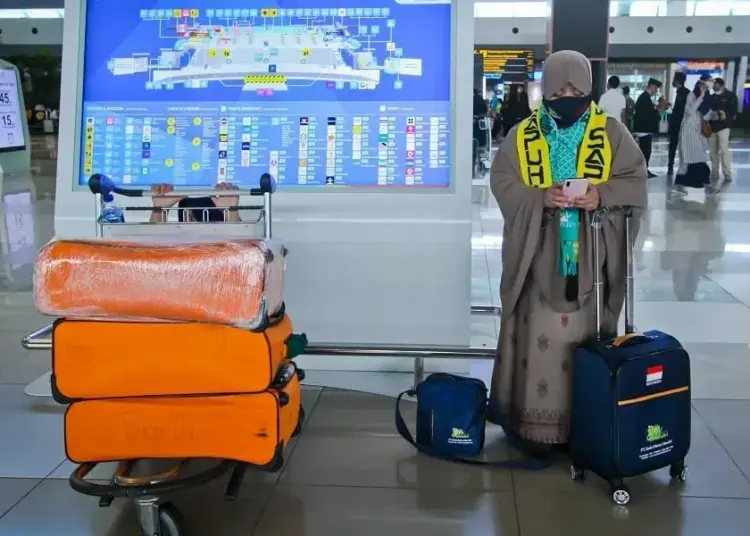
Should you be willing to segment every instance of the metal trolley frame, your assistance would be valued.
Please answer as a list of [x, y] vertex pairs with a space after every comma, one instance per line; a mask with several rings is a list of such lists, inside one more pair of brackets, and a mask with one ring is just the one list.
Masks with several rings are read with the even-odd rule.
[[[201, 229], [209, 227], [204, 222], [209, 222], [208, 211], [223, 211], [224, 222], [214, 224], [212, 231], [232, 229], [246, 236], [262, 221], [264, 239], [272, 238], [272, 204], [273, 182], [269, 174], [263, 174], [260, 179], [260, 187], [248, 190], [220, 190], [208, 192], [204, 190], [178, 190], [159, 195], [151, 191], [121, 188], [114, 185], [111, 180], [102, 175], [93, 175], [89, 181], [89, 188], [96, 198], [96, 208], [95, 213], [98, 237], [132, 237], [139, 226], [148, 226], [147, 235], [153, 235], [154, 226], [167, 226], [180, 229], [200, 225]], [[179, 536], [182, 532], [182, 515], [171, 503], [162, 501], [159, 496], [193, 486], [201, 485], [222, 476], [231, 470], [231, 476], [224, 495], [226, 500], [235, 500], [249, 465], [231, 460], [218, 460], [211, 467], [192, 474], [186, 474], [191, 460], [179, 460], [170, 470], [155, 475], [132, 476], [137, 460], [122, 460], [109, 482], [95, 482], [86, 478], [98, 464], [94, 463], [81, 464], [75, 469], [70, 478], [71, 488], [82, 494], [98, 497], [100, 506], [108, 507], [115, 498], [130, 498], [134, 501], [142, 532], [146, 536]], [[183, 198], [193, 196], [230, 197], [243, 196], [262, 197], [262, 204], [224, 208], [188, 208], [172, 207], [159, 209], [141, 206], [122, 206], [123, 213], [151, 212], [160, 209], [163, 213], [163, 222], [107, 222], [102, 219], [107, 199], [113, 194], [133, 198], [154, 197], [158, 195]], [[258, 211], [257, 219], [246, 221], [229, 221], [230, 210]], [[272, 463], [258, 469], [270, 472], [280, 471], [284, 460], [278, 454]], [[196, 210], [203, 211], [201, 221], [191, 221], [187, 214]], [[177, 222], [169, 222], [170, 213], [187, 216], [177, 218]], [[294, 433], [299, 433], [302, 421]], [[301, 411], [300, 420], [305, 417]], [[233, 233], [219, 232], [224, 235]]]
[[[172, 504], [163, 500], [162, 496], [190, 487], [202, 485], [232, 471], [223, 498], [232, 502], [236, 498], [248, 467], [276, 473], [282, 468], [283, 460], [279, 455], [268, 467], [257, 467], [230, 460], [218, 460], [209, 468], [187, 475], [191, 460], [180, 460], [169, 470], [149, 476], [132, 476], [138, 459], [121, 461], [109, 482], [93, 481], [87, 478], [98, 464], [88, 463], [79, 465], [70, 476], [70, 485], [77, 492], [99, 498], [100, 507], [107, 507], [117, 498], [128, 498], [133, 500], [144, 536], [180, 536], [182, 532], [182, 515]], [[495, 348], [482, 348], [439, 346], [322, 343], [308, 345], [304, 351], [305, 355], [329, 356], [334, 355], [368, 357], [400, 357], [413, 359], [413, 381], [415, 386], [423, 380], [425, 373], [425, 359], [462, 359], [474, 361], [495, 359]], [[211, 224], [184, 221], [163, 223], [135, 222], [112, 223], [99, 220], [105, 206], [104, 197], [110, 193], [132, 198], [154, 197], [153, 192], [115, 187], [105, 176], [95, 175], [89, 180], [89, 187], [96, 197], [96, 211], [97, 237], [132, 237], [132, 231], [140, 226], [148, 226], [149, 232], [160, 226], [189, 227], [193, 230], [211, 227]], [[258, 205], [238, 206], [237, 210], [256, 210], [260, 213], [256, 220], [229, 222], [214, 224], [230, 226], [244, 234], [263, 220], [263, 238], [272, 238], [272, 203], [273, 183], [269, 174], [263, 174], [258, 189], [217, 191], [208, 193], [204, 190], [178, 190], [165, 195], [179, 197], [209, 195], [213, 197], [247, 195], [263, 198], [263, 203]], [[30, 350], [52, 350], [52, 335], [53, 325], [49, 325], [23, 337], [21, 346]], [[500, 314], [500, 305], [472, 305], [471, 314]], [[123, 212], [151, 212], [155, 208], [149, 207], [123, 206]], [[173, 207], [162, 209], [166, 216], [173, 212], [196, 209]], [[301, 432], [301, 421], [294, 435]], [[227, 216], [226, 209], [199, 209], [204, 210], [224, 210]]]

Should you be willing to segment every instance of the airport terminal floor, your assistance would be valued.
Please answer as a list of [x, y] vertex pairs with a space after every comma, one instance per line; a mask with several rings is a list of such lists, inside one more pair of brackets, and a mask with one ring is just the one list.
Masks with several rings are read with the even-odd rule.
[[[685, 484], [670, 482], [667, 469], [629, 482], [634, 498], [627, 511], [614, 510], [604, 482], [593, 476], [584, 484], [571, 482], [565, 458], [541, 473], [454, 465], [419, 456], [395, 431], [393, 395], [411, 379], [407, 374], [317, 372], [310, 375], [302, 398], [308, 417], [301, 435], [287, 448], [285, 469], [276, 475], [249, 474], [236, 502], [223, 502], [221, 480], [170, 497], [182, 511], [190, 534], [225, 536], [336, 536], [355, 533], [361, 536], [455, 536], [459, 535], [544, 536], [626, 535], [657, 536], [745, 536], [750, 526], [750, 214], [750, 140], [732, 141], [735, 181], [708, 200], [702, 190], [681, 198], [671, 195], [666, 177], [666, 144], [657, 142], [651, 170], [661, 175], [650, 181], [649, 207], [637, 246], [636, 324], [672, 333], [684, 343], [692, 358], [693, 402], [692, 448], [688, 458], [689, 476]], [[0, 535], [136, 536], [141, 532], [129, 501], [115, 501], [110, 508], [99, 508], [95, 499], [74, 493], [67, 481], [73, 466], [64, 459], [62, 422], [64, 409], [49, 399], [25, 397], [24, 386], [49, 370], [50, 354], [22, 350], [20, 337], [46, 323], [32, 306], [29, 281], [0, 281]], [[498, 303], [503, 220], [483, 178], [474, 180], [473, 302]], [[46, 240], [53, 231], [55, 142], [39, 138], [34, 145], [37, 228]], [[495, 345], [498, 320], [491, 316], [473, 317], [473, 346]], [[500, 430], [490, 429], [485, 457], [498, 460], [511, 455]], [[102, 467], [96, 476], [103, 478], [111, 467]], [[409, 420], [413, 422], [414, 407], [407, 407]]]

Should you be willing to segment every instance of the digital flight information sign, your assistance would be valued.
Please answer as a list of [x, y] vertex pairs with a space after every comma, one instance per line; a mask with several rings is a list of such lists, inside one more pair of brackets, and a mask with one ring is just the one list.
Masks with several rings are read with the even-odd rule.
[[444, 188], [450, 186], [451, 0], [244, 0], [132, 1], [88, 0], [87, 5], [79, 184], [84, 185], [92, 173], [104, 173], [121, 185], [141, 186], [162, 183], [202, 188], [228, 181], [242, 187], [256, 186], [261, 173], [270, 172], [280, 189], [324, 189], [331, 186], [403, 188]]

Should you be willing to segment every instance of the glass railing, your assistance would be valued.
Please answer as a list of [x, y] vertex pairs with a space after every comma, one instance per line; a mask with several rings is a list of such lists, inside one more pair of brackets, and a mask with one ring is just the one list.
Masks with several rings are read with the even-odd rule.
[[[628, 16], [633, 17], [679, 16], [750, 16], [750, 0], [614, 0], [610, 3], [610, 17]], [[476, 1], [474, 6], [475, 18], [545, 18], [550, 16], [550, 1], [514, 1], [496, 0], [494, 1]]]

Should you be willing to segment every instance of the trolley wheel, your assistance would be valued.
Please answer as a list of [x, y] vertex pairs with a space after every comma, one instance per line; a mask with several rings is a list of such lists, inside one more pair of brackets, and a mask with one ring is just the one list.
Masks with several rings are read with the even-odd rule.
[[586, 471], [577, 467], [575, 464], [571, 464], [570, 469], [570, 476], [571, 480], [575, 481], [579, 481], [583, 482], [586, 478]]
[[684, 483], [687, 479], [687, 468], [683, 461], [678, 463], [673, 464], [670, 468], [670, 477]]
[[149, 535], [144, 533], [144, 536], [184, 536], [182, 528], [184, 524], [182, 515], [172, 503], [164, 503], [159, 506], [159, 535]]
[[615, 504], [619, 506], [626, 506], [631, 502], [631, 497], [629, 489], [623, 484], [613, 488], [611, 492], [612, 498]]
[[303, 407], [300, 407], [299, 413], [298, 422], [292, 434], [292, 437], [295, 437], [299, 435], [302, 431], [304, 425], [305, 419], [305, 412]]

